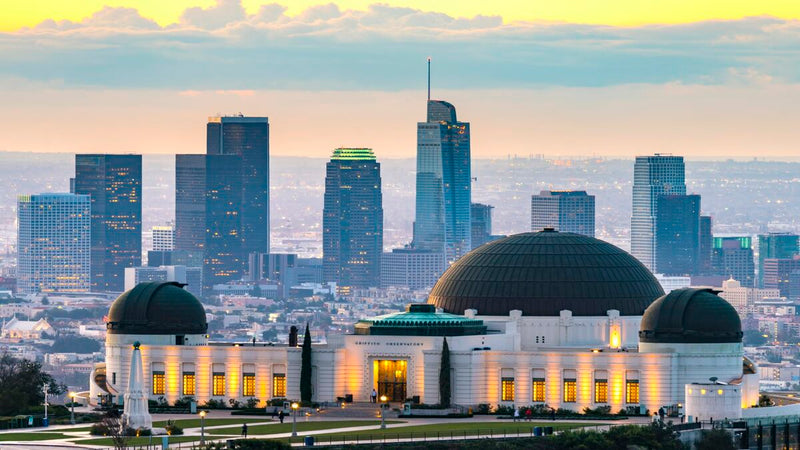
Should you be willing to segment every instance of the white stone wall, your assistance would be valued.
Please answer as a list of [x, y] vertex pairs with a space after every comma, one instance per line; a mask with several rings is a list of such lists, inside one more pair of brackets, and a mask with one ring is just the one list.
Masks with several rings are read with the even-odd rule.
[[693, 422], [697, 421], [722, 420], [726, 419], [731, 420], [742, 418], [741, 402], [743, 397], [740, 385], [724, 385], [709, 383], [685, 385], [685, 413], [688, 421]]

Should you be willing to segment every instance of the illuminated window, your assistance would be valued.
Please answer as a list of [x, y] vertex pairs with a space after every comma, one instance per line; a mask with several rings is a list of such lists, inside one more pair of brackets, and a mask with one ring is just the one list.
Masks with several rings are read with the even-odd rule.
[[514, 385], [514, 378], [501, 378], [501, 401], [514, 401], [515, 388]]
[[273, 375], [273, 397], [282, 398], [286, 396], [286, 378], [285, 374], [279, 374], [277, 373]]
[[255, 373], [243, 373], [243, 395], [252, 397], [255, 396], [256, 388], [255, 377]]
[[564, 379], [564, 402], [571, 403], [576, 402], [577, 398], [576, 379]]
[[154, 395], [165, 395], [165, 373], [162, 371], [153, 371], [152, 376], [152, 389]]
[[196, 385], [195, 380], [195, 376], [194, 372], [184, 372], [182, 377], [183, 379], [182, 394], [185, 396], [191, 396], [195, 395], [195, 387]]
[[545, 402], [545, 390], [546, 386], [545, 383], [545, 379], [541, 378], [535, 378], [532, 382], [532, 402]]
[[594, 391], [595, 403], [607, 403], [608, 399], [608, 381], [605, 379], [595, 379], [595, 389]]
[[220, 372], [215, 372], [212, 379], [213, 383], [213, 390], [212, 395], [217, 396], [225, 396], [225, 374]]
[[639, 403], [639, 380], [626, 380], [626, 402], [629, 403], [635, 403], [633, 404]]

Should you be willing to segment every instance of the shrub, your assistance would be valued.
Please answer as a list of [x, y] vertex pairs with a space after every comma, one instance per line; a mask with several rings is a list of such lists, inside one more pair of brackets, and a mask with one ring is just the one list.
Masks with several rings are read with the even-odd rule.
[[267, 402], [269, 406], [283, 406], [284, 402], [287, 402], [286, 398], [273, 398]]
[[599, 406], [593, 409], [586, 406], [583, 410], [583, 414], [587, 415], [596, 416], [601, 416], [610, 415], [611, 411], [611, 406], [607, 405], [603, 406]]
[[484, 403], [477, 405], [473, 410], [473, 414], [480, 415], [486, 415], [490, 414], [490, 409], [491, 411], [490, 405], [485, 403]]
[[240, 406], [240, 402], [237, 400], [233, 398], [232, 398], [227, 401], [232, 409], [239, 409]]
[[222, 400], [211, 399], [207, 400], [203, 407], [207, 409], [226, 409], [226, 406], [224, 401]]
[[191, 403], [195, 401], [194, 397], [188, 396], [179, 399], [174, 402], [174, 406], [180, 408], [189, 408]]
[[90, 429], [90, 434], [97, 436], [108, 436], [110, 431], [107, 424], [103, 422], [99, 422], [92, 425]]
[[259, 400], [259, 399], [252, 397], [250, 398], [248, 398], [246, 402], [246, 407], [249, 409], [254, 409], [257, 407]]
[[497, 405], [497, 406], [494, 411], [494, 414], [501, 415], [513, 415], [514, 411], [514, 407], [513, 406], [501, 405]]
[[165, 428], [168, 434], [172, 436], [173, 435], [182, 435], [183, 433], [183, 429], [179, 426], [172, 420], [168, 420], [166, 425]]

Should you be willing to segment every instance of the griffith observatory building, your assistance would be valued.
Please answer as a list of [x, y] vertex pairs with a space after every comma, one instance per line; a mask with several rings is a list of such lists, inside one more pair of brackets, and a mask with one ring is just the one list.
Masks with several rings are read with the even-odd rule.
[[[493, 241], [470, 252], [448, 268], [431, 291], [426, 304], [410, 304], [406, 311], [362, 320], [356, 324], [354, 334], [327, 336], [327, 343], [312, 346], [312, 385], [314, 402], [333, 402], [351, 396], [355, 402], [368, 402], [373, 389], [397, 403], [412, 398], [428, 404], [439, 403], [439, 375], [444, 337], [450, 349], [452, 403], [461, 406], [542, 404], [576, 411], [610, 405], [612, 413], [631, 407], [650, 411], [692, 403], [697, 411], [713, 408], [715, 417], [741, 418], [741, 410], [758, 402], [758, 378], [754, 364], [743, 356], [741, 321], [734, 308], [710, 289], [684, 288], [665, 295], [655, 277], [634, 257], [613, 245], [591, 237], [549, 230], [519, 234]], [[260, 405], [273, 398], [300, 399], [301, 348], [281, 344], [209, 342], [204, 306], [178, 283], [141, 283], [115, 300], [108, 314], [105, 363], [97, 364], [90, 378], [89, 402], [110, 396], [116, 403], [128, 387], [133, 343], [140, 342], [144, 388], [152, 400], [163, 396], [169, 403], [191, 396], [201, 404], [210, 399], [246, 401], [255, 397]]]

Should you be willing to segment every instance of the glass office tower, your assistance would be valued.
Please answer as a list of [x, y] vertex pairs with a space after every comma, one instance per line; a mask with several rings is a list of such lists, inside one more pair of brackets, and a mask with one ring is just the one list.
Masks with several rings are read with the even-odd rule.
[[380, 166], [372, 150], [365, 148], [339, 148], [334, 151], [326, 170], [323, 218], [323, 277], [326, 282], [336, 282], [340, 291], [346, 295], [352, 288], [380, 286], [381, 257], [383, 250], [383, 217]]
[[18, 244], [17, 289], [20, 294], [86, 292], [90, 291], [91, 205], [89, 195], [63, 194], [19, 195], [17, 204], [18, 224]]
[[540, 231], [547, 227], [551, 227], [558, 231], [575, 233], [595, 237], [595, 196], [589, 195], [584, 191], [554, 191], [546, 190], [531, 196], [531, 231]]
[[140, 155], [78, 154], [75, 159], [75, 177], [73, 181], [74, 194], [89, 195], [91, 204], [91, 291], [104, 292], [122, 292], [124, 288], [124, 268], [141, 266], [142, 216], [141, 190], [142, 176], [142, 159]]
[[470, 123], [457, 121], [455, 106], [447, 102], [436, 100], [427, 100], [427, 121], [418, 123], [417, 171], [416, 180], [416, 208], [413, 244], [414, 248], [445, 253], [447, 263], [453, 262], [471, 250], [471, 170], [470, 147]]
[[633, 204], [631, 226], [631, 253], [653, 272], [656, 268], [656, 232], [657, 200], [660, 195], [686, 195], [685, 174], [685, 167], [683, 157], [657, 154], [653, 156], [640, 156], [636, 158], [634, 169]]
[[658, 197], [656, 217], [656, 245], [655, 272], [670, 276], [699, 274], [700, 256], [700, 217], [701, 199], [699, 195], [663, 195]]

